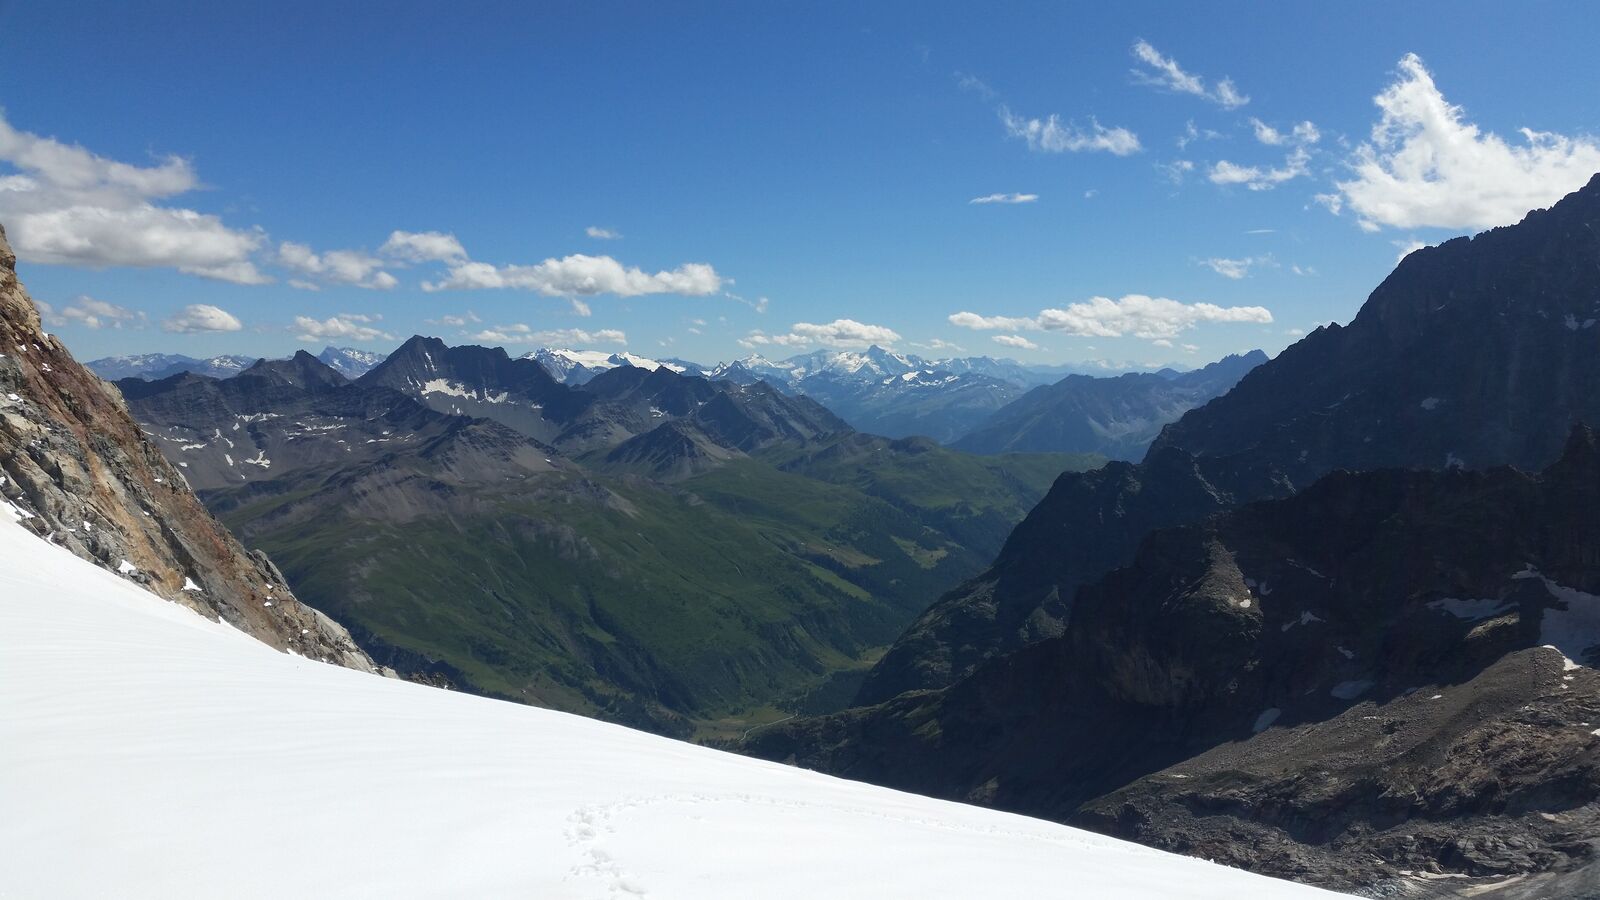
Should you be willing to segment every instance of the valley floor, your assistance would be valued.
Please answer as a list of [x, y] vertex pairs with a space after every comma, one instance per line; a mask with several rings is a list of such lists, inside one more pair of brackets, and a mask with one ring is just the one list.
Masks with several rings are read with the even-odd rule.
[[0, 508], [0, 843], [2, 897], [873, 897], [1291, 898], [1333, 895], [1028, 818], [909, 795], [732, 755], [581, 718], [367, 675], [274, 651], [225, 625], [211, 622], [27, 534]]

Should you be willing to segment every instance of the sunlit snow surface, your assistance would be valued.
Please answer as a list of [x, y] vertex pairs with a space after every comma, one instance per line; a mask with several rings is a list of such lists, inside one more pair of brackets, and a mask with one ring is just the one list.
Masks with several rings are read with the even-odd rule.
[[1030, 819], [894, 792], [713, 751], [577, 717], [388, 680], [282, 654], [46, 544], [0, 516], [0, 897], [748, 898], [1021, 897], [1256, 898], [1332, 896]]

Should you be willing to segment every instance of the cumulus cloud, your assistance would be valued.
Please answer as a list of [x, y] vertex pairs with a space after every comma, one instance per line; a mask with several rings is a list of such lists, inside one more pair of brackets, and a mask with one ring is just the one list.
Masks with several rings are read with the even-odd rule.
[[1253, 191], [1270, 190], [1287, 181], [1309, 174], [1310, 153], [1303, 147], [1297, 147], [1287, 155], [1281, 167], [1243, 166], [1222, 159], [1213, 165], [1208, 177], [1212, 183], [1223, 185], [1241, 184]]
[[1230, 111], [1249, 103], [1251, 98], [1240, 93], [1231, 80], [1225, 77], [1209, 88], [1202, 77], [1184, 71], [1173, 57], [1164, 56], [1148, 42], [1139, 39], [1133, 46], [1132, 55], [1144, 67], [1131, 70], [1135, 80], [1142, 84], [1199, 97]]
[[399, 283], [394, 276], [381, 269], [382, 261], [370, 255], [355, 250], [333, 250], [318, 254], [308, 245], [286, 241], [279, 245], [277, 260], [283, 266], [301, 274], [316, 277], [331, 283], [370, 289], [389, 290]]
[[378, 251], [385, 256], [409, 262], [426, 262], [437, 261], [450, 262], [464, 260], [467, 255], [463, 246], [453, 233], [435, 231], [413, 232], [394, 230]]
[[191, 304], [176, 312], [162, 323], [162, 330], [171, 333], [202, 333], [235, 332], [242, 330], [242, 323], [235, 316], [216, 306], [207, 304]]
[[1138, 137], [1130, 130], [1119, 127], [1107, 128], [1091, 117], [1087, 129], [1070, 122], [1065, 123], [1055, 114], [1046, 119], [1026, 118], [1013, 114], [1008, 107], [1002, 106], [998, 112], [1008, 134], [1012, 137], [1023, 139], [1031, 150], [1051, 153], [1104, 151], [1119, 156], [1128, 156], [1142, 149]]
[[84, 148], [16, 129], [0, 113], [0, 159], [14, 174], [0, 173], [0, 219], [6, 223], [11, 242], [19, 257], [29, 262], [89, 266], [169, 267], [200, 276], [243, 284], [260, 284], [272, 280], [257, 270], [249, 258], [264, 239], [260, 231], [231, 229], [216, 216], [156, 202], [196, 190], [200, 183], [189, 161], [170, 155], [149, 166], [138, 166], [101, 157]]
[[1237, 280], [1245, 278], [1253, 267], [1274, 265], [1271, 255], [1239, 258], [1227, 258], [1215, 257], [1199, 260], [1198, 263], [1227, 278]]
[[586, 235], [591, 238], [603, 240], [615, 240], [620, 239], [624, 236], [615, 230], [596, 226], [588, 226], [585, 230]]
[[590, 305], [579, 299], [575, 298], [570, 298], [571, 308], [575, 315], [586, 318], [592, 316], [592, 309]]
[[975, 313], [962, 311], [947, 317], [949, 322], [956, 326], [976, 330], [1027, 330], [1039, 328], [1036, 319], [1029, 318], [996, 316], [982, 316]]
[[493, 344], [529, 344], [574, 346], [579, 345], [609, 344], [626, 345], [627, 337], [623, 331], [615, 329], [584, 330], [579, 329], [538, 330], [526, 324], [517, 323], [509, 325], [498, 325], [467, 335], [470, 339]]
[[1320, 130], [1309, 120], [1298, 123], [1285, 133], [1252, 116], [1250, 120], [1256, 138], [1259, 142], [1270, 146], [1303, 145], [1314, 144], [1321, 140]]
[[93, 330], [104, 328], [120, 329], [125, 326], [142, 327], [146, 319], [145, 313], [136, 311], [84, 295], [78, 297], [66, 306], [58, 310], [46, 302], [35, 301], [46, 324], [56, 327], [76, 325]]
[[1032, 341], [1020, 335], [1003, 335], [993, 335], [992, 340], [996, 343], [1009, 347], [1026, 350], [1036, 350], [1040, 349], [1038, 345]]
[[1589, 137], [1573, 137], [1521, 128], [1521, 142], [1512, 143], [1467, 121], [1462, 108], [1447, 102], [1418, 55], [1408, 54], [1400, 61], [1396, 80], [1373, 99], [1381, 113], [1368, 142], [1359, 145], [1348, 162], [1354, 177], [1336, 183], [1336, 192], [1317, 197], [1335, 214], [1348, 205], [1363, 229], [1436, 227], [1452, 229], [1479, 229], [1516, 222], [1530, 209], [1546, 207], [1565, 194], [1582, 186], [1600, 167], [1600, 143]]
[[863, 323], [850, 319], [837, 319], [827, 324], [794, 323], [786, 334], [768, 334], [755, 330], [739, 341], [740, 345], [750, 348], [761, 346], [780, 346], [787, 347], [815, 345], [844, 349], [863, 349], [873, 345], [890, 346], [902, 339], [898, 333], [884, 326]]
[[968, 202], [977, 205], [988, 204], [1020, 204], [1036, 202], [1039, 198], [1038, 194], [1024, 193], [996, 193], [973, 198]]
[[304, 341], [335, 341], [342, 340], [360, 342], [379, 340], [394, 340], [393, 336], [374, 325], [382, 317], [359, 314], [342, 313], [324, 320], [319, 320], [305, 316], [295, 316], [291, 328], [297, 339]]
[[551, 258], [537, 264], [498, 266], [474, 261], [464, 261], [451, 265], [443, 281], [422, 283], [425, 291], [489, 289], [515, 289], [532, 291], [551, 296], [614, 294], [620, 296], [636, 296], [666, 293], [699, 296], [717, 293], [725, 282], [708, 263], [686, 263], [674, 269], [648, 273], [636, 267], [626, 267], [612, 257], [574, 254], [560, 259]]
[[1271, 323], [1271, 312], [1260, 306], [1223, 307], [1208, 303], [1188, 304], [1169, 299], [1130, 294], [1116, 300], [1098, 296], [1060, 309], [1044, 309], [1035, 317], [982, 316], [971, 312], [960, 312], [947, 317], [950, 324], [976, 330], [1033, 331], [1055, 331], [1077, 336], [1106, 337], [1131, 336], [1150, 340], [1175, 338], [1181, 333], [1203, 323]]

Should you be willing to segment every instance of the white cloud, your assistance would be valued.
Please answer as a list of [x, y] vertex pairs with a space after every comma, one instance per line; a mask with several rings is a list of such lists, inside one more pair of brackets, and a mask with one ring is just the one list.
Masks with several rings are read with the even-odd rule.
[[1310, 266], [1301, 266], [1297, 264], [1291, 264], [1290, 269], [1296, 276], [1313, 276], [1317, 274], [1316, 269]]
[[989, 204], [1020, 204], [1036, 202], [1039, 198], [1038, 194], [1024, 193], [996, 193], [971, 199], [969, 203], [974, 205]]
[[614, 329], [585, 330], [577, 329], [537, 330], [526, 324], [517, 324], [495, 326], [467, 335], [470, 339], [493, 344], [536, 344], [558, 346], [609, 344], [627, 345], [627, 337], [623, 331]]
[[1397, 248], [1399, 252], [1396, 258], [1396, 264], [1416, 250], [1423, 249], [1429, 246], [1426, 242], [1413, 238], [1393, 241], [1390, 243]]
[[1147, 339], [1172, 338], [1203, 323], [1272, 323], [1271, 311], [1259, 306], [1223, 307], [1208, 303], [1187, 304], [1170, 299], [1131, 294], [1116, 300], [1098, 296], [1060, 309], [1045, 309], [1032, 318], [994, 316], [988, 317], [969, 312], [960, 312], [947, 317], [951, 324], [969, 329], [1014, 331], [1035, 330], [1064, 332], [1076, 336], [1109, 337], [1130, 336]]
[[1040, 349], [1039, 345], [1028, 339], [1020, 335], [1003, 335], [993, 335], [992, 340], [996, 343], [1009, 347], [1031, 351]]
[[1600, 144], [1593, 139], [1520, 128], [1522, 142], [1515, 145], [1466, 121], [1462, 109], [1447, 102], [1420, 58], [1410, 53], [1399, 62], [1398, 79], [1373, 99], [1382, 113], [1367, 142], [1358, 146], [1348, 163], [1355, 177], [1335, 184], [1338, 192], [1317, 197], [1335, 213], [1348, 205], [1364, 229], [1436, 227], [1452, 229], [1479, 229], [1516, 222], [1531, 209], [1542, 208], [1585, 184], [1600, 168]]
[[1224, 78], [1217, 82], [1214, 87], [1208, 88], [1203, 79], [1182, 69], [1175, 59], [1163, 55], [1145, 40], [1138, 40], [1132, 48], [1133, 57], [1147, 67], [1131, 70], [1135, 80], [1140, 83], [1202, 98], [1216, 104], [1224, 109], [1232, 110], [1249, 103], [1250, 98], [1239, 93], [1230, 79]]
[[1169, 163], [1157, 163], [1155, 167], [1163, 176], [1167, 180], [1174, 184], [1182, 184], [1188, 174], [1192, 173], [1195, 168], [1195, 163], [1189, 160], [1179, 159]]
[[590, 317], [592, 314], [592, 308], [585, 302], [576, 298], [570, 298], [570, 302], [573, 312], [580, 317]]
[[837, 319], [827, 324], [795, 323], [787, 333], [774, 335], [755, 330], [738, 342], [745, 347], [768, 346], [805, 346], [813, 344], [844, 349], [863, 349], [874, 344], [888, 346], [900, 341], [901, 337], [898, 333], [884, 326], [863, 323], [850, 319]]
[[955, 326], [976, 330], [1027, 330], [1039, 328], [1036, 319], [1029, 318], [994, 316], [982, 316], [975, 313], [963, 311], [946, 317], [948, 321]]
[[450, 265], [447, 278], [438, 282], [425, 282], [422, 286], [425, 291], [487, 289], [513, 289], [528, 290], [551, 296], [614, 294], [620, 296], [635, 296], [666, 293], [696, 296], [711, 294], [720, 290], [724, 281], [708, 263], [686, 263], [675, 269], [647, 273], [636, 267], [625, 267], [612, 257], [575, 254], [559, 259], [551, 258], [532, 265], [511, 265], [499, 267], [477, 261], [465, 261]]
[[1170, 348], [1173, 347], [1173, 342], [1168, 339], [1157, 339], [1151, 342], [1155, 346], [1166, 348]]
[[242, 323], [235, 316], [216, 306], [207, 304], [191, 304], [176, 312], [162, 323], [162, 330], [172, 333], [197, 333], [234, 332], [242, 330]]
[[978, 77], [968, 74], [957, 72], [955, 76], [958, 88], [975, 93], [986, 101], [994, 101], [999, 97], [998, 93]]
[[355, 250], [333, 250], [318, 254], [308, 245], [287, 241], [280, 244], [276, 260], [285, 267], [305, 275], [314, 276], [327, 282], [369, 289], [389, 290], [399, 283], [394, 276], [381, 269], [382, 260]]
[[1188, 145], [1197, 141], [1206, 141], [1220, 139], [1224, 137], [1222, 133], [1212, 129], [1201, 129], [1196, 126], [1193, 120], [1186, 121], [1185, 133], [1175, 140], [1176, 146], [1181, 150], [1185, 149]]
[[767, 310], [770, 302], [769, 298], [762, 296], [753, 301], [735, 293], [731, 292], [724, 292], [724, 296], [732, 300], [750, 307], [758, 313], [764, 314]]
[[1321, 134], [1313, 122], [1303, 121], [1293, 126], [1290, 131], [1284, 132], [1270, 126], [1259, 119], [1253, 117], [1249, 120], [1252, 125], [1256, 139], [1261, 143], [1272, 146], [1300, 146], [1314, 144], [1320, 141]]
[[5, 221], [12, 245], [23, 261], [84, 266], [170, 267], [201, 276], [244, 284], [260, 284], [272, 280], [256, 269], [249, 257], [264, 239], [258, 230], [232, 230], [216, 216], [153, 202], [194, 191], [200, 182], [188, 160], [169, 155], [154, 165], [138, 166], [101, 157], [84, 148], [15, 129], [0, 113], [0, 160], [17, 174], [0, 174], [0, 220]]
[[912, 346], [921, 349], [929, 351], [947, 351], [964, 352], [964, 347], [942, 339], [934, 338], [922, 343], [913, 343]]
[[1214, 257], [1198, 260], [1199, 264], [1204, 266], [1224, 277], [1236, 280], [1245, 278], [1254, 266], [1269, 266], [1274, 265], [1272, 256], [1257, 256], [1259, 257], [1229, 258]]
[[1086, 130], [1073, 123], [1062, 123], [1058, 116], [1052, 115], [1045, 120], [1024, 118], [1013, 114], [1006, 106], [999, 109], [1000, 117], [1010, 136], [1025, 140], [1031, 150], [1042, 152], [1106, 151], [1118, 156], [1128, 156], [1142, 149], [1138, 137], [1131, 131], [1120, 127], [1106, 128], [1093, 118], [1089, 119], [1089, 126]]
[[463, 246], [453, 233], [435, 231], [411, 232], [395, 230], [381, 247], [379, 252], [387, 256], [411, 262], [424, 262], [435, 261], [452, 262], [466, 259], [467, 255]]
[[380, 320], [382, 316], [342, 313], [324, 320], [318, 320], [305, 316], [295, 316], [291, 329], [299, 341], [334, 341], [345, 340], [359, 342], [367, 342], [375, 340], [394, 340], [393, 336], [372, 324]]
[[1243, 166], [1224, 160], [1215, 163], [1208, 176], [1212, 183], [1223, 185], [1242, 184], [1252, 191], [1270, 190], [1282, 183], [1309, 174], [1308, 164], [1311, 154], [1303, 147], [1297, 147], [1287, 155], [1282, 167]]
[[427, 324], [460, 327], [470, 324], [476, 324], [482, 321], [475, 313], [469, 310], [463, 315], [456, 315], [450, 314], [444, 315], [435, 320], [424, 320]]
[[585, 230], [586, 235], [591, 238], [605, 240], [615, 240], [620, 239], [624, 236], [615, 230], [596, 226], [588, 226]]
[[121, 329], [126, 325], [142, 327], [146, 319], [144, 313], [136, 311], [84, 295], [80, 296], [58, 311], [49, 304], [42, 301], [35, 301], [46, 324], [57, 327], [77, 324], [94, 331], [103, 328]]

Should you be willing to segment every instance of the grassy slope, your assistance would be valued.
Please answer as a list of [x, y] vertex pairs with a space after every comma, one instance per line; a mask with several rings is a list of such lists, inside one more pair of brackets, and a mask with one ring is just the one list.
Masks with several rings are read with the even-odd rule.
[[301, 596], [387, 645], [447, 663], [455, 679], [482, 691], [672, 731], [721, 734], [786, 714], [833, 677], [859, 671], [933, 596], [985, 565], [1007, 533], [1064, 467], [1086, 462], [1062, 457], [977, 458], [943, 451], [913, 454], [871, 451], [818, 462], [793, 453], [740, 461], [669, 487], [626, 476], [595, 478], [616, 500], [596, 503], [592, 484], [564, 475], [543, 476], [534, 486], [454, 489], [438, 514], [394, 524], [356, 513], [364, 505], [297, 489], [293, 494], [251, 502], [223, 514], [229, 525], [273, 555]]

